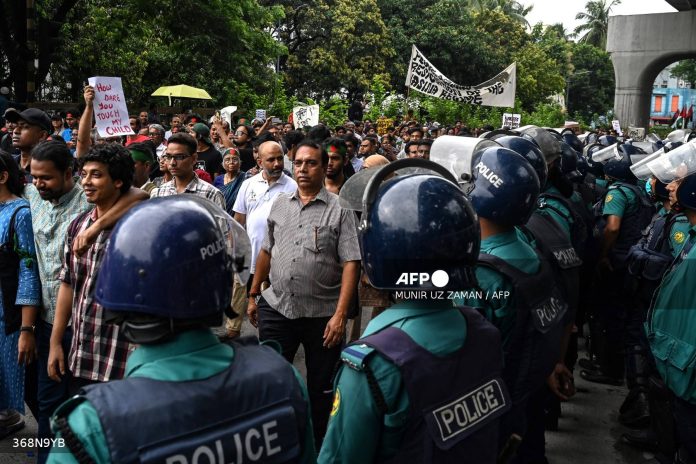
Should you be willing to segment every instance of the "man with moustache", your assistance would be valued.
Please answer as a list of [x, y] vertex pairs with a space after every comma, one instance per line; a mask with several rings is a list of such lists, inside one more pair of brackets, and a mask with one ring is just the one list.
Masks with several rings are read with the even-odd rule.
[[[281, 146], [277, 142], [268, 141], [259, 145], [258, 149], [260, 162], [262, 170], [257, 174], [244, 181], [239, 190], [233, 209], [235, 213], [234, 218], [246, 228], [252, 246], [251, 275], [255, 273], [255, 264], [264, 239], [266, 234], [268, 214], [275, 199], [282, 192], [294, 192], [297, 188], [296, 182], [291, 178], [283, 173], [284, 157]], [[249, 283], [253, 280], [250, 276]]]
[[[267, 221], [267, 233], [257, 259], [254, 277], [250, 288], [247, 313], [252, 324], [259, 327], [260, 340], [274, 340], [281, 345], [283, 356], [291, 363], [301, 343], [304, 347], [307, 369], [307, 381], [312, 413], [315, 440], [318, 447], [325, 433], [331, 406], [331, 384], [335, 366], [340, 356], [347, 316], [357, 285], [360, 269], [360, 255], [355, 214], [340, 207], [337, 195], [327, 191], [324, 184], [329, 157], [325, 149], [315, 141], [305, 141], [298, 146], [294, 162], [294, 172], [298, 187], [294, 192], [279, 195], [271, 206]], [[262, 285], [270, 276], [271, 286], [261, 294]]]
[[[81, 185], [73, 176], [73, 158], [65, 143], [56, 141], [45, 141], [36, 146], [32, 152], [31, 167], [34, 182], [25, 187], [23, 195], [30, 203], [39, 274], [42, 282], [42, 309], [35, 328], [38, 353], [37, 371], [38, 379], [38, 438], [51, 438], [49, 419], [56, 407], [69, 397], [67, 385], [71, 373], [67, 372], [60, 383], [49, 378], [47, 368], [51, 334], [53, 326], [60, 282], [57, 278], [61, 269], [67, 228], [75, 218], [92, 209], [92, 205], [88, 203]], [[149, 197], [133, 187], [108, 212], [102, 216], [78, 237], [75, 244], [80, 253], [99, 235], [101, 230], [113, 227], [118, 219], [135, 203]], [[69, 351], [72, 329], [68, 326], [61, 341], [65, 354]], [[44, 463], [49, 449], [38, 447], [38, 463]], [[62, 362], [67, 364], [67, 357]]]
[[[103, 309], [94, 298], [95, 284], [106, 244], [111, 233], [111, 228], [103, 230], [84, 255], [80, 256], [74, 253], [72, 245], [76, 236], [106, 214], [131, 187], [133, 179], [133, 161], [126, 147], [115, 144], [96, 145], [80, 160], [81, 184], [87, 202], [94, 205], [94, 209], [83, 213], [73, 220], [68, 228], [65, 243], [63, 265], [58, 277], [61, 282], [57, 297], [55, 318], [51, 337], [48, 364], [49, 377], [58, 383], [68, 367], [73, 377], [68, 381], [69, 393], [74, 394], [86, 385], [122, 378], [125, 373], [125, 364], [130, 345], [116, 326], [105, 322]], [[68, 323], [72, 325], [73, 335], [68, 358], [68, 366], [64, 366], [64, 353], [62, 342]]]
[[347, 151], [346, 142], [340, 138], [330, 138], [323, 144], [328, 154], [328, 161], [324, 185], [327, 191], [338, 195], [341, 188], [347, 179], [345, 169], [347, 162]]

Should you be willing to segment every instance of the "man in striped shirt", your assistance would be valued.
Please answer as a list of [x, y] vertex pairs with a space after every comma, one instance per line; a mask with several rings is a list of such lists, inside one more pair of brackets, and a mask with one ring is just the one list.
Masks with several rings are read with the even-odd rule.
[[[299, 144], [294, 161], [294, 172], [298, 187], [294, 193], [282, 193], [276, 197], [268, 217], [268, 230], [257, 259], [253, 282], [250, 289], [247, 313], [252, 324], [258, 325], [260, 340], [275, 340], [281, 345], [283, 356], [291, 363], [300, 344], [304, 346], [307, 368], [307, 382], [311, 406], [315, 439], [318, 447], [325, 433], [331, 406], [332, 376], [339, 358], [344, 338], [347, 314], [357, 285], [360, 269], [360, 253], [354, 212], [339, 207], [338, 196], [323, 188], [328, 162], [328, 154], [321, 145], [306, 141]], [[271, 285], [256, 302], [256, 298], [260, 296], [261, 285], [269, 276]]]

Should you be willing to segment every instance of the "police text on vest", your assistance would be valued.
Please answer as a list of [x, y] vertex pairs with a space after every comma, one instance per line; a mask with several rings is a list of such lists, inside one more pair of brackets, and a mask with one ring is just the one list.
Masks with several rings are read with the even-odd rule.
[[498, 379], [494, 379], [444, 406], [437, 409], [432, 412], [440, 431], [440, 438], [444, 442], [453, 438], [472, 428], [483, 425], [498, 416], [506, 406], [506, 402], [501, 383]]

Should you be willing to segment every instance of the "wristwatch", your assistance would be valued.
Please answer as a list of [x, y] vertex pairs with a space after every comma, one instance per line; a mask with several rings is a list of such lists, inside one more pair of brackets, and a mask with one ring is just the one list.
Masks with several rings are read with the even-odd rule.
[[20, 328], [20, 332], [29, 332], [33, 334], [35, 333], [35, 326], [21, 326]]

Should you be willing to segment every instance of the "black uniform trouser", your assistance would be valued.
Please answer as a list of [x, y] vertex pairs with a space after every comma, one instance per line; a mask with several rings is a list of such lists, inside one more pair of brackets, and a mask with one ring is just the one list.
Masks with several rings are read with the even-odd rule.
[[689, 458], [696, 463], [696, 404], [690, 403], [676, 396], [673, 403], [673, 411], [677, 433], [681, 448], [690, 454]]
[[332, 404], [333, 388], [333, 377], [342, 349], [342, 343], [329, 349], [323, 346], [323, 334], [330, 317], [306, 317], [294, 319], [287, 318], [274, 309], [261, 297], [258, 303], [259, 337], [261, 341], [273, 340], [280, 344], [282, 349], [282, 356], [291, 364], [301, 343], [304, 349], [307, 374], [307, 387], [311, 406], [315, 443], [318, 450], [322, 442], [327, 428]]
[[624, 373], [623, 358], [623, 353], [626, 325], [626, 316], [631, 299], [625, 287], [626, 268], [619, 268], [611, 271], [605, 270], [601, 272], [598, 281], [598, 308], [597, 317], [600, 329], [598, 334], [604, 339], [596, 345], [601, 346], [597, 353], [600, 365], [605, 373], [618, 378], [623, 378]]

